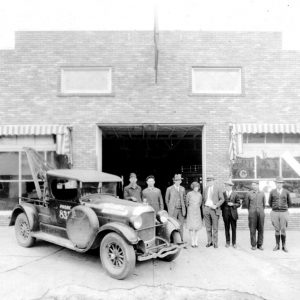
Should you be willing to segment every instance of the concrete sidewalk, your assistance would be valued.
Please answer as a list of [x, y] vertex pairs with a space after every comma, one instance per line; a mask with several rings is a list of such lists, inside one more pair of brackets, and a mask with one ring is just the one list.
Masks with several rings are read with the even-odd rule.
[[168, 263], [157, 260], [137, 263], [136, 270], [132, 276], [122, 281], [115, 280], [106, 275], [100, 264], [97, 253], [91, 253], [81, 254], [41, 241], [31, 248], [23, 248], [17, 245], [13, 227], [0, 227], [1, 248], [0, 253], [1, 258], [0, 269], [0, 299], [144, 299], [279, 299], [300, 299], [300, 231], [288, 232], [287, 243], [289, 253], [281, 251], [273, 252], [274, 240], [274, 233], [270, 231], [265, 232], [265, 251], [254, 251], [250, 249], [249, 238], [249, 231], [237, 231], [238, 249], [224, 248], [225, 240], [223, 231], [219, 231], [219, 249], [205, 248], [206, 240], [205, 227], [199, 232], [200, 244], [199, 248], [190, 248], [182, 251], [180, 255], [174, 262]]

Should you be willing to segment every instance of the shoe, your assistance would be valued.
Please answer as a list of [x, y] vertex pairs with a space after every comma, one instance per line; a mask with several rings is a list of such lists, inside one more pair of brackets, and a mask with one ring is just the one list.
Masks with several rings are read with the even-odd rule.
[[252, 246], [251, 248], [252, 250], [256, 250], [256, 246]]
[[276, 251], [280, 249], [279, 244], [275, 244], [277, 245], [273, 248], [273, 251]]
[[226, 243], [225, 247], [228, 248], [229, 248], [230, 244], [228, 243]]
[[236, 244], [233, 244], [232, 246], [233, 248], [237, 248]]
[[288, 252], [288, 251], [285, 244], [286, 244], [286, 236], [285, 235], [281, 235], [282, 245], [282, 249], [284, 252]]
[[280, 235], [275, 235], [276, 245], [273, 249], [273, 251], [276, 251], [280, 249]]
[[212, 245], [215, 247], [213, 248], [218, 248], [218, 245], [216, 244]]
[[213, 246], [213, 244], [212, 243], [208, 243], [206, 246], [207, 248]]
[[190, 246], [193, 248], [196, 246], [192, 245]]
[[198, 248], [198, 245], [194, 245], [195, 248]]
[[258, 246], [257, 248], [262, 251], [265, 249], [261, 246]]

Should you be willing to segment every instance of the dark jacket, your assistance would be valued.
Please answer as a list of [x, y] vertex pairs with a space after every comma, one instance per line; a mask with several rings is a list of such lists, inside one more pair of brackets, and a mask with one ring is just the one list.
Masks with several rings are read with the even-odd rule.
[[268, 202], [273, 211], [287, 211], [288, 209], [291, 205], [290, 193], [285, 189], [282, 189], [282, 191], [280, 195], [277, 190], [278, 189], [273, 189], [270, 193]]
[[172, 186], [168, 187], [166, 191], [165, 200], [168, 210], [168, 212], [172, 217], [174, 214], [175, 209], [181, 209], [183, 217], [184, 216], [186, 215], [185, 194], [185, 190], [184, 187], [180, 186], [179, 189], [179, 193], [173, 184]]
[[[238, 219], [238, 215], [237, 208], [241, 206], [239, 195], [234, 191], [232, 191], [229, 198], [228, 197], [226, 192], [223, 192], [224, 198], [225, 200], [221, 207], [223, 217], [230, 215], [232, 216], [234, 220], [236, 220]], [[233, 203], [233, 206], [229, 206], [228, 204], [229, 202]]]
[[253, 211], [259, 208], [263, 210], [264, 210], [265, 206], [265, 195], [263, 192], [259, 191], [255, 192], [253, 189], [252, 191], [248, 192], [245, 198], [246, 207], [247, 207], [249, 211]]
[[[214, 185], [213, 186], [212, 198], [213, 204], [217, 206], [216, 210], [216, 214], [219, 215], [221, 215], [221, 208], [220, 208], [224, 201], [224, 198], [222, 190], [218, 187], [219, 186]], [[204, 207], [207, 200], [208, 194], [208, 187], [206, 187], [203, 192], [203, 198], [202, 207]]]

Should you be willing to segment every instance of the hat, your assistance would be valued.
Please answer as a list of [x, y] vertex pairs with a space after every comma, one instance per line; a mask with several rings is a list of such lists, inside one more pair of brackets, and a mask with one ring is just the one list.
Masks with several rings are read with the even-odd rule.
[[137, 178], [136, 174], [134, 173], [130, 173], [129, 178], [133, 177]]
[[224, 182], [225, 185], [234, 186], [234, 183], [230, 180]]
[[155, 180], [155, 177], [152, 175], [150, 175], [146, 177], [146, 181], [148, 181], [148, 179], [152, 179]]
[[208, 175], [210, 176], [207, 176], [206, 180], [209, 181], [214, 181], [215, 179], [213, 175]]
[[282, 177], [276, 177], [275, 182], [280, 183], [284, 183], [284, 181]]
[[183, 179], [181, 176], [181, 174], [175, 174], [173, 178], [173, 181], [178, 181]]

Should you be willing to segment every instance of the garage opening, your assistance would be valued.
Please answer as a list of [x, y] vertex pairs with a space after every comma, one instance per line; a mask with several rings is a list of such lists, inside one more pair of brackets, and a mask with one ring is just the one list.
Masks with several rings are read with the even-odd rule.
[[155, 125], [151, 124], [147, 125], [146, 124], [133, 126], [100, 126], [102, 133], [102, 171], [112, 173], [124, 177], [124, 185], [128, 184], [129, 173], [133, 172], [137, 174], [138, 179], [138, 183], [142, 188], [146, 187], [145, 178], [149, 175], [154, 175], [156, 179], [156, 186], [161, 189], [164, 197], [166, 188], [173, 183], [172, 179], [175, 173], [181, 173], [184, 178], [182, 185], [189, 190], [190, 183], [194, 180], [202, 182], [202, 134], [203, 126], [177, 126]]

